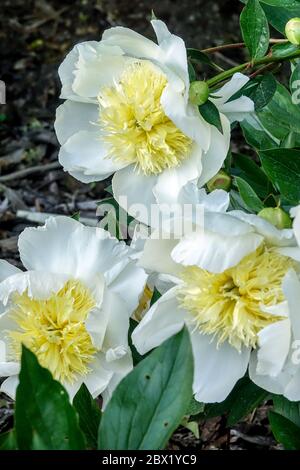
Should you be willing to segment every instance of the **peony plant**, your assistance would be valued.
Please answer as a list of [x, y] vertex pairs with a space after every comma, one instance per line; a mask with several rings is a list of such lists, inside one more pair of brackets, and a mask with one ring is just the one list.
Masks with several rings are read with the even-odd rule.
[[[68, 174], [87, 184], [111, 178], [110, 197], [99, 202], [99, 215], [108, 212], [96, 228], [87, 227], [70, 217], [50, 217], [43, 227], [25, 229], [19, 239], [19, 251], [24, 270], [0, 261], [0, 360], [1, 390], [15, 401], [15, 428], [0, 436], [0, 449], [44, 449], [155, 450], [167, 448], [171, 436], [181, 424], [199, 436], [205, 418], [223, 415], [229, 428], [264, 404], [273, 436], [284, 449], [300, 449], [300, 150], [300, 5], [298, 0], [244, 0], [240, 17], [241, 37], [241, 43], [214, 45], [203, 50], [186, 47], [183, 39], [171, 33], [163, 21], [153, 17], [151, 22], [156, 36], [155, 42], [126, 27], [110, 27], [100, 38], [75, 45], [59, 66], [62, 104], [57, 108], [55, 128], [59, 144], [59, 162]], [[223, 70], [219, 52], [226, 53], [238, 49], [243, 60]]]

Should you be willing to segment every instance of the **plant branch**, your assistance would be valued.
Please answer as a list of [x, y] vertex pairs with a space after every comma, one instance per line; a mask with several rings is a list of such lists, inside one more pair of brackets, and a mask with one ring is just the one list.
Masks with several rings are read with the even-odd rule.
[[231, 78], [235, 73], [244, 71], [248, 69], [253, 69], [254, 67], [268, 65], [266, 64], [280, 63], [289, 60], [295, 59], [300, 57], [300, 49], [292, 53], [288, 54], [284, 57], [273, 56], [270, 54], [259, 59], [244, 63], [227, 70], [223, 72], [208, 80], [207, 81], [208, 86], [211, 88], [219, 83]]
[[[241, 42], [239, 43], [226, 44], [209, 48], [205, 49], [202, 49], [201, 52], [208, 54], [226, 50], [229, 49], [235, 49], [247, 47], [246, 46], [244, 42]], [[275, 44], [288, 43], [288, 39], [270, 39], [269, 43], [271, 44]]]

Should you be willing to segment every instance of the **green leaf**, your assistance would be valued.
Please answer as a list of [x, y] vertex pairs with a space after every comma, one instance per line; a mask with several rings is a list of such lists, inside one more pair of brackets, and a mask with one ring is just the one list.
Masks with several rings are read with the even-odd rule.
[[271, 49], [272, 55], [272, 57], [280, 58], [284, 58], [295, 52], [299, 49], [299, 47], [290, 43], [285, 43], [287, 44], [278, 44], [274, 45]]
[[95, 449], [97, 448], [97, 438], [99, 425], [101, 417], [101, 411], [95, 400], [93, 398], [85, 385], [86, 384], [82, 384], [79, 390], [76, 394], [73, 400], [73, 405], [78, 414], [79, 418], [79, 424], [80, 428], [84, 434], [86, 439], [87, 446], [90, 448]]
[[300, 62], [298, 62], [294, 68], [291, 75], [290, 82], [290, 88], [292, 95], [292, 100], [294, 104], [299, 104], [300, 102]]
[[[208, 55], [201, 51], [197, 49], [193, 48], [187, 48], [187, 51], [188, 63], [194, 62], [199, 64], [203, 63], [210, 66], [215, 69], [222, 72], [222, 68], [215, 64]], [[193, 81], [195, 80], [191, 80], [189, 81]]]
[[115, 391], [103, 414], [99, 430], [98, 445], [101, 450], [128, 450], [153, 449], [158, 450], [164, 448], [172, 434], [179, 425], [185, 415], [192, 396], [193, 366], [193, 359], [188, 330], [185, 329], [166, 341], [135, 367], [133, 371], [124, 378]]
[[271, 186], [269, 181], [267, 177], [258, 164], [253, 161], [252, 158], [242, 154], [235, 154], [234, 152], [233, 157], [234, 165], [238, 168], [236, 176], [239, 176], [245, 180], [253, 189], [259, 197], [264, 198], [268, 195]]
[[158, 291], [156, 287], [154, 287], [154, 289], [152, 297], [150, 302], [150, 306], [151, 306], [161, 297], [161, 293]]
[[132, 334], [135, 328], [137, 327], [138, 323], [137, 321], [131, 318], [129, 320], [128, 343], [132, 353], [133, 364], [134, 366], [136, 365], [142, 360], [146, 357], [139, 354], [132, 342]]
[[272, 431], [277, 441], [281, 443], [286, 450], [300, 450], [300, 428], [294, 424], [294, 423], [283, 416], [270, 410], [269, 415], [269, 419]]
[[193, 396], [192, 398], [186, 413], [188, 417], [189, 416], [193, 415], [191, 416], [197, 415], [203, 412], [205, 408], [205, 404], [201, 402], [198, 402]]
[[281, 142], [291, 132], [295, 132], [295, 144], [300, 146], [300, 107], [292, 103], [292, 98], [289, 92], [283, 85], [277, 84], [277, 89], [272, 99], [264, 109], [257, 114], [259, 120], [265, 129], [277, 139]]
[[261, 201], [255, 192], [249, 184], [241, 178], [239, 177], [235, 177], [235, 181], [237, 185], [240, 195], [242, 199], [250, 211], [256, 213], [261, 211], [264, 207], [263, 203]]
[[190, 83], [191, 83], [197, 80], [197, 77], [196, 72], [191, 62], [189, 60], [188, 62], [188, 69], [189, 79]]
[[256, 149], [260, 149], [264, 150], [266, 149], [275, 148], [279, 146], [280, 141], [275, 138], [262, 124], [256, 115], [252, 115], [254, 116], [249, 117], [240, 123], [245, 139], [248, 144]]
[[260, 151], [260, 156], [264, 170], [274, 185], [285, 198], [292, 204], [297, 205], [300, 201], [300, 150], [286, 149], [273, 149], [261, 152]]
[[223, 130], [221, 121], [220, 114], [216, 106], [209, 100], [206, 103], [198, 107], [200, 113], [202, 117], [203, 117], [205, 121], [214, 126], [223, 134]]
[[296, 425], [300, 427], [300, 402], [292, 402], [285, 398], [285, 397], [278, 395], [274, 395], [272, 396], [274, 408], [274, 412], [278, 413], [294, 423]]
[[284, 34], [285, 28], [286, 23], [292, 18], [300, 16], [300, 5], [296, 2], [292, 0], [291, 6], [285, 7], [274, 6], [266, 3], [267, 2], [261, 3], [264, 10], [268, 20], [272, 26], [280, 32]]
[[15, 433], [14, 430], [11, 430], [0, 435], [0, 450], [17, 450], [17, 446]]
[[272, 6], [287, 8], [295, 8], [300, 7], [299, 2], [298, 0], [260, 0], [261, 2], [266, 4]]
[[250, 413], [259, 405], [266, 400], [269, 394], [267, 392], [256, 385], [248, 378], [241, 383], [237, 393], [235, 394], [235, 398], [233, 402], [228, 416], [227, 423], [228, 426], [232, 426], [240, 421]]
[[17, 445], [20, 450], [36, 450], [40, 449], [57, 450], [71, 450], [84, 449], [84, 441], [83, 436], [80, 430], [76, 413], [74, 409], [70, 404], [68, 394], [61, 384], [53, 379], [50, 372], [46, 369], [40, 366], [34, 354], [23, 346], [22, 347], [21, 370], [19, 376], [20, 381], [16, 393], [15, 416], [15, 426]]
[[230, 98], [229, 102], [234, 101], [242, 96], [246, 96], [252, 99], [255, 105], [255, 110], [258, 111], [262, 110], [269, 102], [275, 94], [277, 86], [277, 83], [274, 77], [270, 72], [266, 74], [251, 80], [240, 90]]
[[260, 58], [264, 56], [268, 49], [270, 36], [269, 35], [269, 28], [267, 19], [263, 9], [258, 0], [248, 0], [247, 4], [242, 11], [240, 18], [240, 24], [244, 41], [249, 51], [250, 56], [252, 60]]

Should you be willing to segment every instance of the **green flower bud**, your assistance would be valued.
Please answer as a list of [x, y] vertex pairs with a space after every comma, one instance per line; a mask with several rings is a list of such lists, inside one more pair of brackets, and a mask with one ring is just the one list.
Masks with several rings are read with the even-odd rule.
[[209, 88], [206, 82], [202, 81], [195, 81], [190, 84], [189, 94], [189, 98], [192, 103], [198, 106], [200, 106], [204, 104], [208, 99], [209, 95]]
[[222, 189], [226, 191], [230, 190], [232, 180], [231, 176], [227, 174], [224, 170], [220, 170], [212, 179], [208, 181], [207, 186], [208, 191], [211, 192], [217, 189]]
[[292, 44], [296, 45], [300, 45], [300, 18], [294, 18], [290, 20], [289, 20], [285, 27], [285, 33], [287, 38]]
[[278, 207], [274, 208], [266, 208], [262, 210], [258, 213], [258, 216], [266, 220], [272, 224], [277, 228], [280, 229], [284, 229], [291, 228], [292, 226], [292, 221], [290, 217], [285, 211]]

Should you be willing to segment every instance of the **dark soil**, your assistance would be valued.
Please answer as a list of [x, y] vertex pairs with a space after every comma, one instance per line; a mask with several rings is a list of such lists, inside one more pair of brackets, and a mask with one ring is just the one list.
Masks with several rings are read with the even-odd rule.
[[[115, 25], [125, 25], [153, 38], [153, 33], [149, 24], [152, 8], [156, 16], [166, 21], [170, 29], [183, 38], [188, 46], [202, 48], [239, 40], [238, 18], [241, 7], [239, 0], [182, 0], [178, 1], [162, 0], [143, 1], [133, 0], [93, 0], [60, 1], [56, 0], [1, 0], [0, 30], [1, 58], [0, 79], [6, 83], [6, 105], [0, 105], [0, 257], [20, 266], [17, 249], [17, 237], [24, 227], [32, 224], [19, 211], [73, 214], [79, 211], [82, 217], [95, 217], [95, 201], [103, 198], [108, 181], [84, 186], [62, 171], [59, 167], [49, 169], [44, 165], [57, 162], [58, 147], [53, 128], [55, 110], [59, 102], [59, 84], [57, 68], [68, 51], [78, 42], [91, 39], [99, 40], [105, 28]], [[266, 408], [262, 407], [233, 429], [226, 429], [224, 418], [215, 418], [201, 424], [200, 439], [196, 439], [189, 431], [181, 427], [174, 435], [170, 443], [170, 448], [235, 449], [263, 449], [276, 447], [267, 425]], [[0, 433], [12, 427], [12, 404], [3, 394], [0, 398]], [[225, 57], [219, 55], [216, 60], [228, 66], [238, 58], [229, 54]], [[25, 169], [34, 169], [35, 173], [23, 174]], [[35, 171], [39, 165], [43, 166], [42, 171]]]

